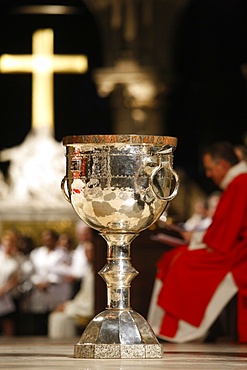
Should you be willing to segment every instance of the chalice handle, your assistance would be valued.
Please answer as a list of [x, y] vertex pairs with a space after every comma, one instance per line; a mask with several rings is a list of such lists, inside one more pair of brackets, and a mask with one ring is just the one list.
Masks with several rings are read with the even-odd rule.
[[177, 194], [179, 187], [179, 176], [171, 167], [170, 170], [172, 174], [175, 179], [175, 186], [173, 192], [169, 196], [165, 197], [161, 196], [155, 189], [154, 185], [154, 181], [153, 183], [155, 177], [158, 173], [161, 170], [166, 167], [163, 162], [160, 161], [159, 166], [155, 168], [150, 177], [150, 182], [151, 188], [154, 194], [160, 199], [164, 201], [171, 201]]
[[66, 177], [65, 175], [61, 182], [61, 189], [66, 200], [70, 203], [71, 203], [70, 198], [66, 192], [65, 189], [65, 185]]

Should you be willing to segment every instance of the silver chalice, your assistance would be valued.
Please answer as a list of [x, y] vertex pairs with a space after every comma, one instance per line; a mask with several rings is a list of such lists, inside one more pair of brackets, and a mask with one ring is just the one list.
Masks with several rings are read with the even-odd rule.
[[62, 181], [62, 189], [66, 198], [71, 204], [78, 216], [87, 224], [98, 231], [107, 242], [107, 264], [98, 272], [107, 284], [107, 306], [105, 310], [94, 317], [92, 321], [88, 324], [74, 350], [75, 358], [159, 358], [163, 356], [162, 347], [159, 343], [152, 329], [145, 319], [130, 307], [130, 286], [132, 281], [138, 273], [132, 265], [130, 259], [130, 244], [139, 233], [150, 226], [159, 218], [178, 191], [179, 181], [177, 174], [173, 169], [173, 154], [178, 140], [174, 137], [145, 135], [88, 135], [86, 136], [68, 136], [63, 139], [63, 143], [66, 147], [66, 174]]

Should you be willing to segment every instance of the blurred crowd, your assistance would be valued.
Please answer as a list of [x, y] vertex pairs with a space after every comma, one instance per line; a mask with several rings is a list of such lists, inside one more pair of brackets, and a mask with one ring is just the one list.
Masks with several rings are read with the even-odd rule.
[[[73, 333], [80, 318], [87, 320], [93, 316], [94, 310], [93, 262], [94, 250], [92, 239], [92, 230], [82, 222], [76, 225], [75, 233], [77, 246], [73, 248], [71, 236], [65, 233], [58, 234], [54, 229], [44, 229], [41, 236], [42, 241], [40, 246], [35, 246], [32, 238], [12, 229], [4, 230], [1, 237], [0, 254], [0, 333], [5, 336], [24, 335], [37, 335], [64, 336], [62, 323], [57, 329], [54, 325], [56, 313], [63, 314], [63, 322], [68, 317], [71, 321], [70, 326]], [[80, 296], [79, 305], [77, 297]]]

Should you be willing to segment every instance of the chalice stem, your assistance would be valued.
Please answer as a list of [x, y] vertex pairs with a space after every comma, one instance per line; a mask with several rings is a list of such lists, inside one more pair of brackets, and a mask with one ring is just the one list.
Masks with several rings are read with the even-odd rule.
[[101, 234], [107, 242], [107, 264], [99, 271], [99, 275], [103, 278], [107, 286], [107, 309], [130, 310], [130, 286], [133, 279], [137, 276], [138, 272], [132, 265], [130, 259], [130, 245], [132, 241], [138, 234]]
[[130, 259], [130, 247], [131, 241], [139, 234], [124, 233], [101, 234], [107, 242], [108, 247], [106, 264], [99, 272], [100, 276], [103, 278], [107, 286], [107, 305], [106, 310], [100, 313], [89, 323], [80, 340], [75, 346], [75, 357], [86, 358], [94, 357], [95, 358], [159, 358], [163, 356], [163, 350], [151, 328], [145, 319], [139, 314], [131, 309], [130, 304], [130, 286], [131, 282], [138, 273], [131, 264]]

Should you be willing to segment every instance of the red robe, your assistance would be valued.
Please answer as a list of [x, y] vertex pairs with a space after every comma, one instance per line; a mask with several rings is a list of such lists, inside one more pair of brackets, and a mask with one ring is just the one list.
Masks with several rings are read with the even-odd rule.
[[158, 264], [158, 277], [164, 282], [158, 298], [158, 305], [162, 307], [166, 312], [159, 333], [167, 337], [174, 337], [178, 327], [179, 320], [183, 320], [196, 327], [200, 326], [202, 320], [206, 309], [215, 291], [228, 272], [232, 272], [234, 279], [239, 290], [238, 295], [238, 330], [239, 342], [247, 342], [247, 173], [239, 175], [232, 180], [222, 195], [210, 226], [204, 236], [203, 242], [207, 244], [208, 249], [188, 250], [188, 248], [183, 246], [175, 249], [165, 254]]

